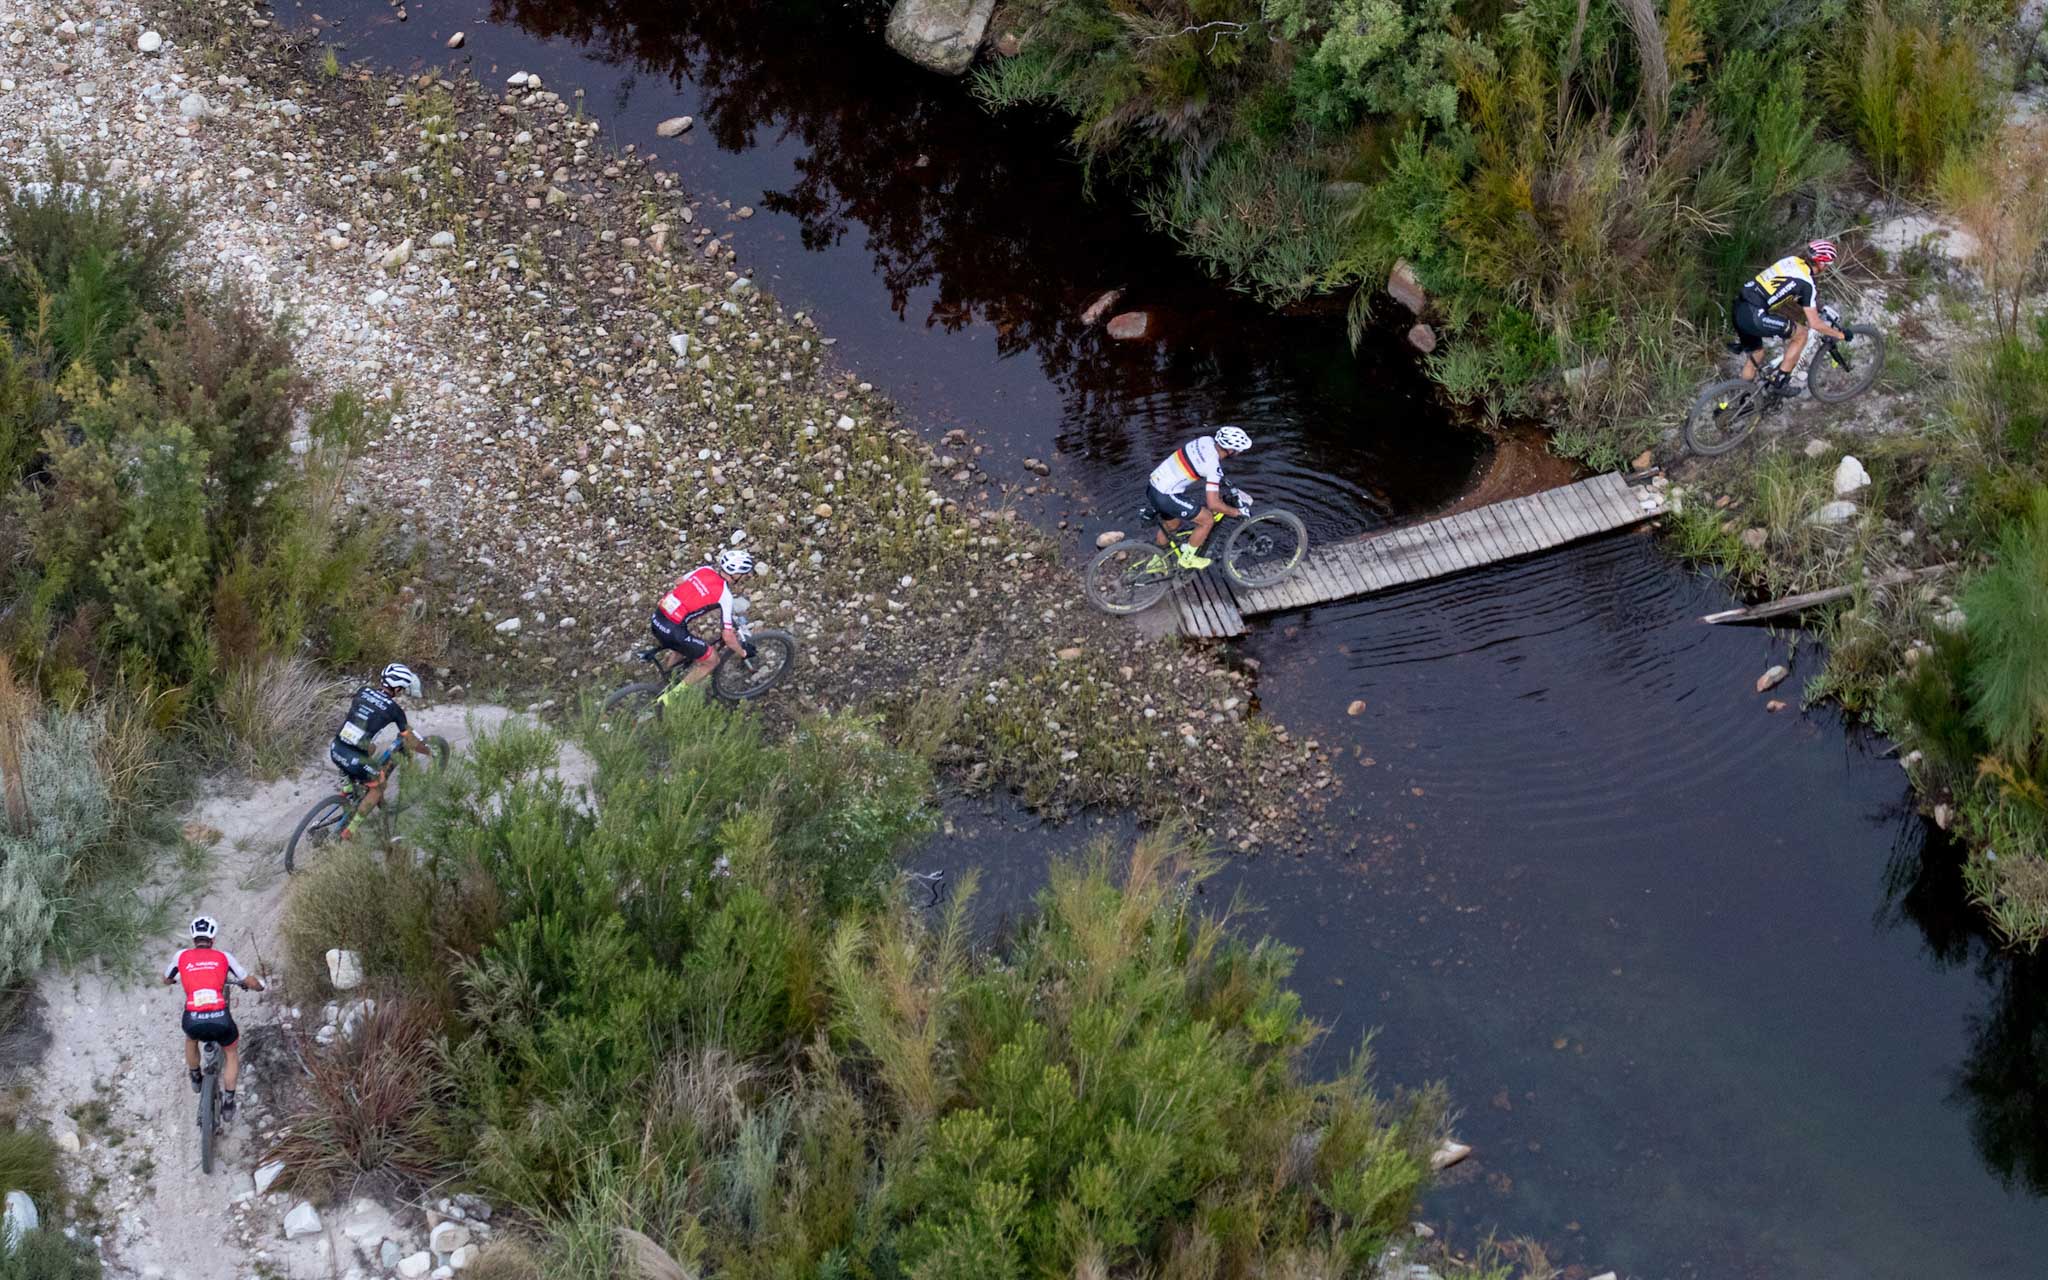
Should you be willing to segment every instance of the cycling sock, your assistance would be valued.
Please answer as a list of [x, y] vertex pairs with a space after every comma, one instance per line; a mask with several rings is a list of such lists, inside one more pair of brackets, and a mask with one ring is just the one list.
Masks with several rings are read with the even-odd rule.
[[201, 1086], [203, 1077], [200, 1069], [196, 1068], [188, 1068], [188, 1078], [191, 1085], [196, 1092]]

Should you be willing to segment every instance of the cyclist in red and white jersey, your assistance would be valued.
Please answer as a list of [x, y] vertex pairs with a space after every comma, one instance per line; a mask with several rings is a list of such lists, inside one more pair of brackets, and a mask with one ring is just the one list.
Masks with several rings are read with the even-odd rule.
[[657, 658], [665, 672], [680, 662], [688, 660], [694, 665], [683, 677], [684, 683], [694, 685], [707, 678], [717, 663], [717, 655], [710, 645], [690, 634], [686, 624], [695, 616], [715, 608], [721, 612], [722, 642], [733, 653], [744, 656], [745, 650], [734, 626], [734, 597], [728, 579], [752, 573], [755, 567], [754, 556], [742, 550], [728, 549], [718, 553], [715, 566], [705, 565], [683, 577], [662, 597], [649, 625], [663, 652]]
[[191, 921], [192, 947], [179, 951], [165, 970], [163, 983], [181, 983], [185, 999], [181, 1023], [185, 1036], [185, 1056], [189, 1080], [196, 1093], [202, 1084], [199, 1043], [206, 1040], [223, 1046], [221, 1119], [225, 1122], [233, 1119], [239, 1073], [238, 1029], [230, 1013], [227, 988], [233, 984], [255, 992], [265, 989], [261, 978], [247, 973], [232, 954], [215, 947], [219, 924], [204, 914]]
[[[1218, 516], [1243, 514], [1222, 499], [1222, 460], [1244, 452], [1251, 447], [1251, 438], [1240, 428], [1225, 425], [1210, 435], [1189, 440], [1155, 468], [1149, 479], [1148, 497], [1154, 510], [1162, 517], [1162, 530], [1157, 540], [1162, 547], [1168, 545], [1168, 534], [1179, 529], [1182, 520], [1192, 519], [1195, 525], [1187, 541], [1174, 544], [1179, 563], [1187, 569], [1206, 569], [1212, 561], [1198, 554]], [[1198, 505], [1188, 493], [1198, 482], [1204, 486], [1202, 502]]]

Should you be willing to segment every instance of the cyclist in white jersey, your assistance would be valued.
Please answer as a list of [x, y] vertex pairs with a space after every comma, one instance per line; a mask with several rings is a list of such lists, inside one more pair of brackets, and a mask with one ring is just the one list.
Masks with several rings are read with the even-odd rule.
[[[1235, 426], [1218, 428], [1213, 435], [1198, 437], [1187, 442], [1156, 467], [1148, 480], [1148, 498], [1163, 521], [1157, 540], [1162, 547], [1169, 545], [1168, 535], [1178, 530], [1183, 520], [1194, 520], [1193, 530], [1186, 541], [1172, 543], [1180, 564], [1187, 569], [1206, 569], [1212, 561], [1198, 554], [1218, 516], [1244, 514], [1223, 499], [1222, 460], [1244, 452], [1252, 446], [1249, 435]], [[1204, 487], [1202, 501], [1198, 504], [1189, 491], [1198, 483]]]

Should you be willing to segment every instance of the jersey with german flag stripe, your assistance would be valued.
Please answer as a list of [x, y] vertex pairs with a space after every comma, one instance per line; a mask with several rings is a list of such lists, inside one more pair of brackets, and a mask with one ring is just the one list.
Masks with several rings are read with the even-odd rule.
[[1150, 478], [1151, 486], [1168, 495], [1176, 495], [1199, 480], [1211, 491], [1219, 491], [1222, 480], [1220, 453], [1213, 437], [1203, 436], [1189, 441], [1171, 454], [1155, 469]]

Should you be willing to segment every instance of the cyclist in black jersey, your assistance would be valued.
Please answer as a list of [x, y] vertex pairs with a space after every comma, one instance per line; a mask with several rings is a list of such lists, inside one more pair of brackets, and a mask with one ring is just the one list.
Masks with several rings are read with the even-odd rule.
[[1835, 260], [1837, 249], [1829, 240], [1810, 241], [1804, 254], [1787, 255], [1743, 284], [1732, 306], [1732, 319], [1737, 335], [1737, 346], [1745, 355], [1740, 377], [1753, 382], [1760, 374], [1765, 337], [1787, 337], [1784, 356], [1767, 380], [1779, 394], [1797, 395], [1789, 380], [1800, 359], [1811, 332], [1817, 331], [1830, 338], [1848, 342], [1848, 333], [1830, 323], [1821, 312], [1815, 277]]
[[385, 727], [396, 725], [403, 747], [422, 757], [430, 756], [429, 746], [410, 730], [406, 715], [397, 698], [402, 694], [421, 695], [423, 686], [417, 675], [402, 663], [391, 663], [381, 672], [380, 687], [366, 685], [356, 692], [345, 719], [330, 747], [330, 760], [345, 776], [365, 785], [367, 790], [361, 803], [339, 831], [341, 839], [351, 839], [353, 823], [373, 811], [381, 800], [383, 776], [369, 756], [373, 741]]

